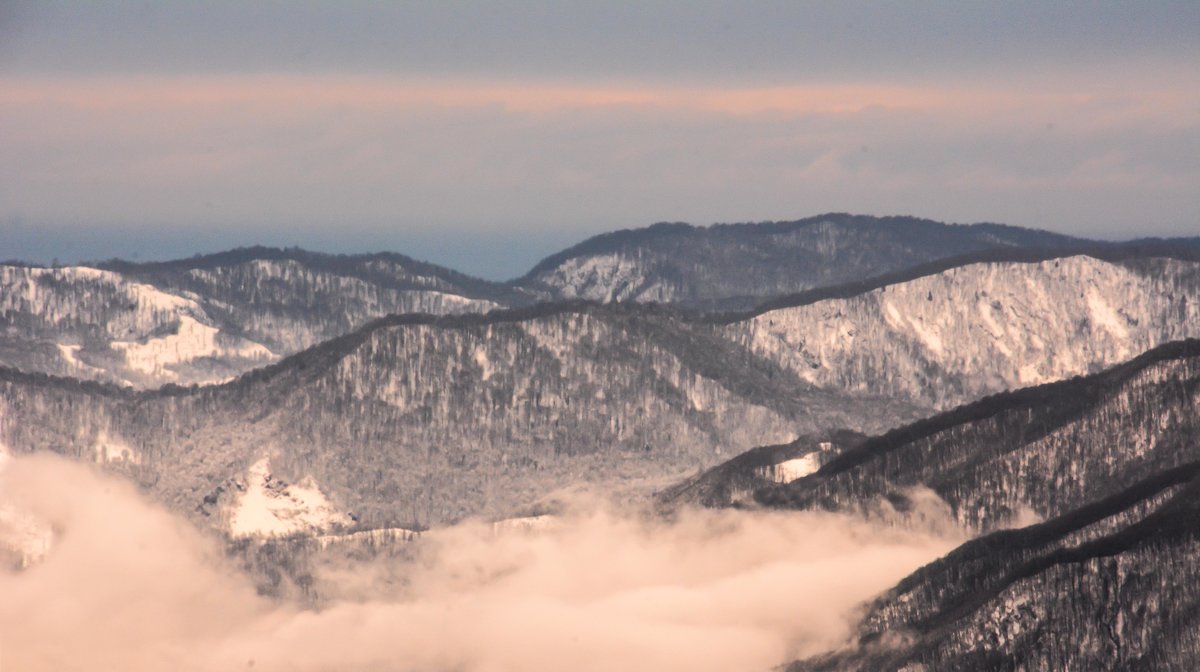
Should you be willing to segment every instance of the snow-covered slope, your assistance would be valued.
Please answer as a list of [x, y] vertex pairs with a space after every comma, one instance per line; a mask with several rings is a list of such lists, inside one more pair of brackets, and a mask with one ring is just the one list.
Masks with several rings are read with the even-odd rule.
[[162, 264], [114, 264], [112, 268], [0, 266], [0, 363], [27, 370], [148, 387], [169, 383], [184, 384], [218, 382], [356, 328], [385, 314], [415, 312], [437, 314], [489, 311], [501, 304], [479, 295], [489, 293], [486, 285], [468, 290], [426, 268], [426, 275], [410, 270], [395, 254], [342, 258], [295, 252], [290, 259], [283, 251], [266, 249], [235, 254]]
[[1160, 343], [1200, 335], [1200, 263], [1158, 258], [1108, 263], [1085, 255], [1031, 263], [978, 263], [887, 286], [852, 297], [772, 310], [725, 327], [725, 335], [758, 355], [777, 361], [814, 385], [919, 400], [944, 408], [1000, 391], [1084, 374], [1125, 360]]
[[206, 297], [213, 312], [221, 315], [275, 350], [289, 354], [357, 328], [370, 319], [388, 314], [416, 313], [443, 314], [483, 312], [502, 306], [494, 300], [465, 294], [463, 288], [437, 276], [415, 274], [388, 257], [353, 260], [347, 268], [314, 268], [294, 259], [259, 259], [237, 264], [188, 269], [186, 273], [168, 278], [172, 287]]
[[[645, 492], [678, 475], [712, 465], [751, 446], [786, 441], [821, 426], [857, 426], [874, 432], [919, 415], [920, 409], [906, 403], [816, 390], [786, 371], [742, 351], [709, 328], [639, 306], [555, 306], [484, 316], [408, 316], [392, 317], [219, 387], [137, 394], [8, 372], [0, 376], [0, 399], [12, 414], [2, 438], [24, 450], [53, 450], [86, 459], [109, 454], [104, 464], [136, 478], [173, 508], [227, 530], [231, 512], [268, 499], [249, 487], [263, 479], [243, 475], [268, 454], [273, 480], [302, 485], [311, 476], [324, 497], [365, 526], [420, 528], [478, 514], [496, 518], [510, 516], [557, 489], [583, 482]], [[237, 522], [237, 530], [292, 530], [272, 512], [263, 525]], [[96, 447], [118, 442], [131, 450], [112, 449]], [[281, 506], [295, 497], [288, 495], [271, 500]]]
[[237, 372], [272, 361], [279, 356], [258, 342], [222, 331], [193, 294], [172, 293], [109, 271], [88, 267], [47, 268], [0, 266], [0, 321], [6, 326], [0, 338], [0, 362], [36, 371], [140, 385], [203, 382], [227, 378]]
[[349, 516], [335, 509], [312, 477], [306, 477], [298, 483], [289, 484], [274, 477], [270, 470], [270, 457], [264, 457], [250, 466], [244, 479], [235, 481], [239, 491], [230, 513], [229, 531], [233, 537], [260, 536], [284, 536], [292, 534], [323, 534], [351, 526], [353, 522]]

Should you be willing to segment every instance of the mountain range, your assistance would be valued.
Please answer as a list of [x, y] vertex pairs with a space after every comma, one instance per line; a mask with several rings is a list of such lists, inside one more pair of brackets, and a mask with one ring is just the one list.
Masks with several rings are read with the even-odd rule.
[[[223, 540], [271, 594], [289, 595], [280, 572], [307, 586], [301, 558], [342, 546], [391, 554], [423, 531], [478, 517], [493, 520], [553, 513], [557, 499], [582, 489], [633, 502], [651, 501], [657, 516], [692, 507], [843, 512], [890, 526], [922, 527], [931, 507], [973, 538], [862, 607], [853, 637], [837, 650], [790, 664], [792, 670], [1185, 669], [1200, 656], [1194, 589], [1200, 442], [1200, 239], [1104, 243], [999, 225], [953, 226], [915, 219], [826, 215], [796, 222], [700, 227], [664, 225], [600, 236], [549, 258], [518, 280], [494, 284], [393, 254], [343, 256], [256, 247], [172, 262], [43, 268], [13, 263], [0, 267], [0, 457], [46, 451], [97, 464]], [[18, 548], [9, 564], [28, 565], [34, 556]]]
[[663, 225], [599, 236], [544, 260], [523, 277], [506, 283], [490, 282], [396, 254], [328, 255], [294, 249], [250, 248], [168, 262], [133, 263], [116, 260], [80, 266], [40, 267], [11, 262], [0, 267], [0, 362], [20, 369], [150, 388], [170, 383], [184, 385], [220, 382], [356, 329], [387, 314], [455, 314], [573, 300], [669, 303], [690, 310], [749, 310], [774, 301], [803, 301], [846, 296], [977, 261], [1024, 261], [1083, 253], [1111, 260], [1154, 253], [1195, 260], [1200, 239], [1100, 243], [1040, 231], [995, 225], [949, 225], [913, 218], [884, 218], [831, 214], [793, 222], [711, 226]]
[[507, 515], [577, 481], [617, 484], [643, 491], [753, 447], [838, 428], [874, 434], [940, 409], [1027, 384], [1087, 374], [1169, 341], [1200, 334], [1200, 262], [1141, 257], [1117, 262], [1074, 256], [1038, 262], [985, 262], [956, 267], [843, 299], [829, 299], [739, 316], [698, 314], [636, 304], [552, 304], [472, 316], [411, 315], [385, 318], [222, 385], [138, 391], [8, 370], [0, 396], [7, 428], [3, 440], [18, 450], [51, 450], [79, 457], [114, 453], [103, 445], [127, 446], [131, 458], [120, 466], [178, 510], [205, 517], [229, 530], [241, 482], [262, 459], [270, 459], [271, 473], [293, 482], [310, 476], [341, 510], [370, 527], [443, 524], [471, 515]]

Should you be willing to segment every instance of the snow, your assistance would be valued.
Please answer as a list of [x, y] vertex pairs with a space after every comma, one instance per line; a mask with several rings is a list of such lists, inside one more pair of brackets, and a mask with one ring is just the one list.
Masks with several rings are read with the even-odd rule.
[[59, 343], [57, 347], [62, 357], [72, 366], [81, 366], [82, 364], [78, 359], [77, 354], [82, 347], [79, 345], [73, 345], [63, 344]]
[[274, 358], [274, 354], [263, 345], [245, 340], [229, 347], [218, 343], [219, 329], [201, 323], [191, 316], [181, 315], [176, 332], [161, 337], [148, 339], [144, 342], [113, 341], [111, 347], [124, 353], [127, 365], [132, 369], [148, 375], [172, 379], [178, 377], [169, 367], [206, 357], [235, 357], [248, 359], [269, 360]]
[[547, 284], [557, 287], [564, 298], [581, 298], [605, 302], [634, 300], [666, 302], [673, 299], [675, 292], [669, 287], [657, 282], [647, 284], [648, 280], [641, 262], [617, 253], [606, 254], [568, 259], [554, 269], [543, 274], [539, 279]]
[[941, 338], [936, 334], [932, 328], [926, 326], [921, 319], [910, 320], [910, 326], [913, 332], [929, 351], [936, 356], [939, 357], [943, 355], [945, 351]]
[[473, 358], [475, 362], [482, 370], [482, 380], [486, 381], [490, 379], [494, 371], [494, 368], [488, 357], [485, 349], [481, 346], [475, 349]]
[[284, 484], [271, 476], [269, 457], [264, 457], [249, 468], [244, 491], [236, 503], [230, 519], [230, 531], [233, 537], [278, 536], [300, 533], [320, 533], [352, 524], [352, 519], [334, 508], [310, 476], [297, 484]]
[[893, 303], [885, 300], [884, 305], [888, 324], [895, 328], [904, 328], [905, 322], [899, 311]]
[[109, 436], [107, 432], [101, 431], [97, 436], [93, 449], [95, 461], [100, 464], [119, 462], [130, 464], [141, 464], [141, 457], [132, 447], [120, 440]]
[[1115, 337], [1121, 340], [1129, 339], [1129, 333], [1122, 320], [1100, 293], [1096, 287], [1090, 287], [1087, 292], [1087, 303], [1089, 316], [1092, 323], [1106, 329]]
[[[1036, 263], [1003, 262], [972, 264], [843, 299], [830, 299], [803, 306], [772, 310], [725, 328], [726, 337], [790, 369], [803, 379], [822, 387], [918, 399], [942, 409], [1002, 390], [1067, 378], [1117, 363], [1164, 342], [1200, 335], [1200, 291], [1195, 280], [1200, 274], [1200, 263], [1149, 258], [1143, 271], [1081, 255]], [[953, 384], [931, 384], [931, 376], [954, 376]]]
[[1032, 363], [1021, 366], [1018, 371], [1017, 380], [1020, 385], [1025, 386], [1037, 385], [1051, 380], [1041, 373], [1037, 364]]
[[774, 480], [781, 483], [788, 483], [816, 472], [821, 467], [818, 453], [810, 453], [810, 454], [774, 465]]
[[808, 453], [804, 455], [760, 468], [756, 470], [759, 476], [778, 483], [786, 484], [814, 473], [820, 469], [822, 463], [821, 454], [831, 449], [833, 444], [827, 442], [818, 443], [819, 450]]
[[[118, 273], [87, 267], [38, 268], [0, 265], [0, 312], [20, 317], [15, 322], [33, 338], [61, 342], [57, 349], [69, 375], [130, 383], [136, 386], [158, 385], [169, 382], [207, 384], [278, 358], [272, 353], [289, 354], [336, 335], [348, 325], [358, 325], [385, 314], [415, 312], [437, 314], [484, 312], [500, 307], [496, 302], [456, 295], [454, 285], [432, 277], [412, 276], [424, 289], [397, 289], [356, 278], [311, 269], [297, 261], [262, 261], [188, 272], [195, 292], [137, 282]], [[315, 313], [281, 310], [271, 297], [280, 294], [286, 301], [308, 297], [321, 306]], [[400, 265], [384, 263], [399, 277], [411, 276]], [[212, 358], [202, 366], [180, 366], [201, 358]], [[116, 357], [106, 356], [105, 348], [118, 352]], [[81, 349], [95, 357], [80, 358]]]
[[140, 310], [154, 310], [167, 313], [171, 313], [190, 309], [199, 311], [199, 307], [195, 302], [182, 297], [164, 292], [147, 284], [137, 283], [127, 283], [128, 290], [136, 300]]
[[325, 534], [316, 536], [315, 540], [322, 551], [334, 546], [346, 544], [355, 545], [363, 544], [374, 545], [384, 545], [399, 542], [406, 542], [415, 540], [421, 536], [421, 532], [399, 527], [357, 531], [344, 534]]

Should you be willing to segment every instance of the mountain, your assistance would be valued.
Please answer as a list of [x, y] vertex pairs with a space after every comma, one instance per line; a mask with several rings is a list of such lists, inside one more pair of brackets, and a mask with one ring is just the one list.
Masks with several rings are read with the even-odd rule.
[[919, 670], [1191, 670], [1200, 656], [1200, 561], [1200, 462], [1191, 462], [1159, 473], [1110, 496], [1049, 521], [1018, 530], [1001, 531], [970, 542], [914, 573], [865, 609], [856, 642], [843, 650], [789, 665], [788, 672]]
[[791, 483], [758, 489], [752, 497], [767, 506], [832, 509], [863, 509], [886, 499], [903, 508], [908, 488], [927, 487], [944, 500], [964, 527], [985, 531], [996, 530], [1032, 514], [1043, 519], [1059, 516], [1165, 470], [1200, 458], [1200, 417], [1194, 412], [1200, 399], [1200, 341], [1190, 340], [1162, 345], [1128, 362], [1090, 376], [999, 394], [869, 439], [823, 462], [818, 471]]
[[1196, 591], [1200, 512], [1200, 340], [1165, 344], [1118, 366], [1093, 375], [996, 395], [875, 437], [836, 434], [753, 450], [662, 492], [658, 500], [668, 507], [686, 504], [855, 511], [896, 524], [923, 514], [923, 504], [938, 501], [962, 526], [984, 534], [920, 570], [865, 607], [853, 641], [841, 650], [791, 665], [791, 672], [835, 670], [1190, 669], [1200, 654], [1200, 591]]
[[944, 409], [995, 392], [1088, 373], [1125, 360], [1160, 343], [1200, 335], [1200, 261], [1185, 252], [1174, 258], [1163, 256], [1130, 256], [1134, 250], [1119, 250], [1107, 260], [1088, 255], [1058, 257], [1041, 253], [1006, 253], [1007, 260], [981, 261], [942, 269], [941, 264], [877, 282], [853, 284], [854, 294], [834, 288], [773, 301], [755, 312], [726, 318], [723, 335], [758, 355], [782, 365], [813, 385], [911, 400]]
[[1194, 412], [1200, 402], [1200, 341], [1192, 339], [1161, 345], [1129, 361], [1096, 374], [998, 394], [869, 438], [842, 431], [815, 437], [803, 437], [790, 444], [754, 449], [660, 493], [662, 503], [724, 506], [755, 503], [774, 508], [853, 510], [875, 516], [879, 508], [904, 510], [915, 489], [928, 489], [948, 504], [959, 525], [986, 533], [1032, 518], [1053, 518], [1112, 494], [1156, 474], [1200, 458], [1200, 417]]
[[[246, 248], [183, 260], [137, 264], [115, 260], [91, 266], [43, 268], [14, 263], [0, 267], [0, 363], [29, 371], [151, 388], [168, 383], [185, 385], [219, 382], [351, 331], [383, 315], [411, 313], [450, 314], [526, 306], [538, 302], [582, 297], [602, 301], [662, 301], [688, 308], [745, 307], [766, 300], [759, 311], [852, 296], [963, 266], [987, 262], [1030, 262], [1087, 251], [1108, 261], [1155, 256], [1200, 260], [1200, 239], [1099, 245], [1044, 232], [993, 225], [956, 226], [909, 218], [882, 218], [829, 215], [798, 222], [716, 226], [707, 228], [672, 225], [601, 236], [546, 260], [520, 281], [492, 283], [396, 254], [324, 255], [296, 249]], [[589, 268], [599, 268], [591, 251], [623, 249], [641, 260], [659, 259], [664, 266], [638, 270], [648, 287], [701, 287], [707, 282], [740, 283], [739, 288], [697, 294], [672, 290], [596, 291], [558, 287], [544, 278], [586, 257]], [[643, 243], [658, 251], [647, 257]]]
[[[141, 393], [8, 370], [3, 377], [4, 426], [0, 439], [15, 451], [54, 450], [122, 469], [175, 508], [231, 532], [245, 492], [280, 493], [276, 514], [295, 522], [266, 531], [314, 531], [343, 525], [357, 529], [442, 524], [470, 515], [507, 516], [579, 481], [643, 493], [756, 445], [777, 444], [842, 428], [875, 434], [956, 400], [970, 400], [1018, 385], [1022, 370], [1060, 379], [1101, 368], [1132, 349], [1199, 332], [1196, 262], [1154, 258], [1106, 262], [1086, 256], [1033, 263], [981, 263], [924, 276], [845, 299], [830, 299], [731, 320], [640, 304], [556, 304], [471, 316], [408, 315], [386, 318], [225, 384], [191, 389], [175, 386]], [[313, 522], [285, 501], [287, 486], [311, 480]], [[826, 330], [818, 342], [841, 354], [810, 363], [811, 343], [788, 338]], [[934, 365], [944, 366], [946, 390], [935, 388]], [[1089, 291], [1119, 303], [1101, 305]], [[926, 347], [931, 338], [941, 339], [941, 351]], [[935, 309], [930, 287], [944, 297]], [[889, 305], [906, 320], [889, 319]]]
[[[354, 513], [364, 527], [421, 526], [450, 522], [472, 514], [504, 515], [579, 480], [651, 487], [664, 478], [712, 464], [751, 445], [782, 441], [829, 423], [879, 430], [922, 412], [906, 403], [816, 389], [785, 371], [671, 315], [643, 308], [578, 304], [461, 317], [405, 316], [388, 318], [223, 385], [138, 392], [92, 383], [5, 370], [0, 390], [3, 430], [0, 439], [15, 451], [52, 450], [83, 459], [100, 461], [128, 474], [174, 508], [233, 530], [239, 504], [256, 483], [267, 489], [279, 479], [321, 492], [341, 512]], [[294, 529], [317, 530], [326, 525], [302, 525]]]
[[221, 381], [357, 328], [384, 314], [413, 312], [436, 313], [480, 312], [526, 300], [520, 293], [394, 254], [347, 256], [320, 255], [297, 250], [250, 248], [174, 262], [138, 264], [114, 261], [99, 265], [46, 268], [14, 265], [0, 266], [0, 362], [25, 370], [150, 387], [166, 383], [189, 384]]
[[952, 225], [910, 217], [875, 217], [833, 213], [795, 221], [748, 224], [720, 224], [707, 227], [662, 223], [643, 229], [618, 231], [600, 235], [544, 259], [515, 284], [549, 298], [657, 302], [696, 306], [750, 307], [764, 298], [856, 281], [940, 259], [997, 247], [1065, 249], [1087, 241], [1048, 232], [994, 224]]
[[753, 496], [758, 491], [777, 484], [786, 484], [814, 473], [830, 458], [862, 443], [868, 438], [861, 433], [842, 429], [819, 435], [803, 435], [789, 443], [754, 447], [729, 460], [656, 493], [655, 499], [661, 510], [668, 512], [682, 505], [719, 508], [747, 505], [753, 505]]

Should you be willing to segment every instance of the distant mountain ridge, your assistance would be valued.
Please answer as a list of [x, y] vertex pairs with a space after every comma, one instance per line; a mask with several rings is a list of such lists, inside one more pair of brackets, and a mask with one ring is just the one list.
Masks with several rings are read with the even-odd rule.
[[[565, 300], [666, 302], [688, 309], [737, 309], [723, 319], [737, 321], [757, 312], [855, 295], [961, 266], [987, 261], [1030, 261], [1080, 253], [1111, 260], [1153, 255], [1183, 259], [1200, 259], [1200, 239], [1102, 244], [1050, 233], [991, 224], [949, 225], [907, 217], [882, 218], [833, 214], [796, 221], [699, 227], [674, 223], [599, 236], [544, 260], [522, 279], [506, 283], [489, 282], [395, 253], [328, 255], [291, 248], [250, 247], [174, 261], [139, 263], [111, 260], [90, 266], [40, 267], [21, 264], [0, 265], [0, 364], [36, 371], [150, 387], [168, 383], [188, 385], [223, 381], [389, 314], [478, 312]], [[613, 251], [631, 255], [621, 263], [651, 285], [697, 288], [683, 292], [618, 291], [582, 291], [545, 282], [545, 272]]]
[[395, 255], [329, 256], [294, 250], [251, 248], [187, 260], [147, 264], [106, 263], [98, 267], [76, 266], [53, 268], [0, 265], [0, 322], [6, 327], [0, 334], [0, 363], [36, 371], [151, 387], [167, 383], [187, 384], [218, 382], [359, 327], [386, 314], [480, 312], [523, 301], [520, 293]]
[[1048, 232], [996, 224], [950, 225], [913, 217], [875, 217], [832, 213], [795, 221], [748, 224], [718, 224], [703, 228], [679, 223], [661, 223], [643, 229], [625, 230], [599, 235], [543, 260], [515, 284], [557, 298], [584, 298], [602, 301], [656, 301], [698, 306], [747, 307], [764, 298], [863, 279], [937, 259], [998, 247], [1061, 249], [1084, 244], [1085, 240]]
[[177, 281], [181, 273], [241, 265], [256, 261], [293, 261], [312, 269], [376, 283], [394, 289], [409, 289], [452, 288], [465, 296], [510, 304], [520, 299], [501, 284], [480, 279], [451, 269], [393, 252], [350, 254], [334, 254], [314, 252], [298, 248], [277, 248], [261, 246], [249, 246], [220, 252], [161, 262], [131, 262], [115, 259], [95, 263], [94, 267], [144, 278]]

